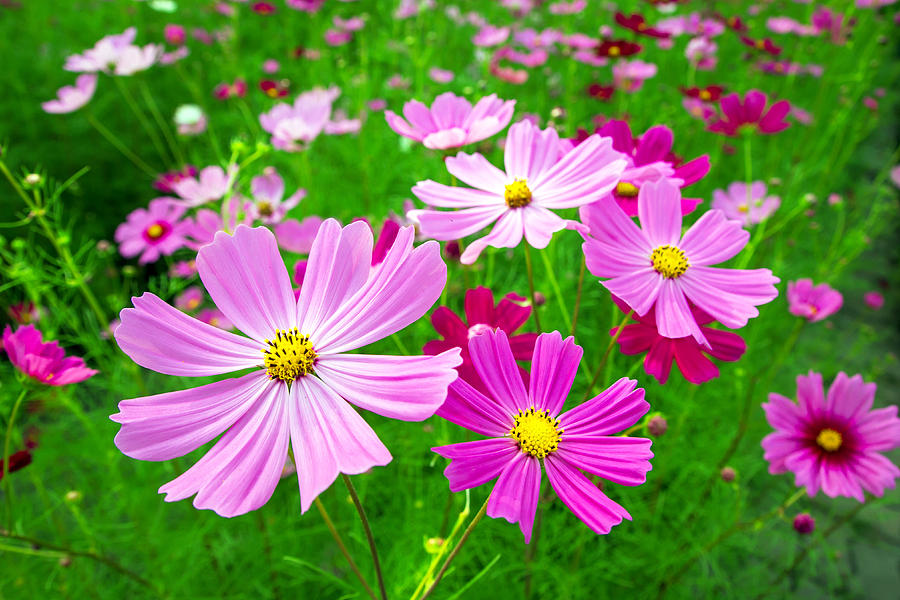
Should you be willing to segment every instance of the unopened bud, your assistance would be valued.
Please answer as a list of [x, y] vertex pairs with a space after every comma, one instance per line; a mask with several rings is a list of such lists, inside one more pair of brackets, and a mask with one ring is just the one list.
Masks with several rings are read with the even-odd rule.
[[667, 430], [667, 423], [666, 419], [659, 415], [654, 415], [649, 421], [647, 425], [647, 429], [650, 435], [654, 437], [659, 437], [665, 434]]
[[721, 469], [720, 475], [723, 481], [731, 483], [736, 477], [736, 472], [731, 466], [727, 466]]
[[65, 501], [72, 503], [80, 501], [83, 495], [80, 491], [75, 490], [71, 490], [65, 494]]
[[29, 186], [36, 186], [40, 184], [43, 180], [42, 175], [35, 173], [28, 173], [24, 178], [24, 183]]
[[534, 305], [537, 306], [542, 306], [547, 303], [546, 302], [546, 297], [540, 292], [535, 292], [534, 295]]
[[67, 556], [63, 556], [58, 561], [60, 566], [66, 568], [70, 566], [72, 562], [72, 561], [71, 557]]
[[815, 519], [808, 513], [800, 513], [794, 518], [793, 527], [798, 534], [811, 534], [815, 528]]

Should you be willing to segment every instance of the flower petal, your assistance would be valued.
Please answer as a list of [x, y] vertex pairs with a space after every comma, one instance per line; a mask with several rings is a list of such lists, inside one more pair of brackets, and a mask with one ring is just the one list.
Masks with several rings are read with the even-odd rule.
[[539, 410], [548, 410], [551, 416], [556, 416], [561, 409], [570, 391], [583, 354], [582, 348], [574, 343], [574, 337], [569, 337], [563, 340], [559, 332], [541, 334], [537, 339], [534, 349], [528, 395], [533, 406]]
[[577, 440], [583, 437], [591, 438], [620, 432], [635, 424], [651, 408], [644, 398], [644, 390], [636, 387], [637, 381], [626, 378], [622, 378], [598, 395], [584, 403], [560, 415], [559, 419], [564, 431], [564, 439]]
[[451, 463], [443, 471], [449, 482], [450, 491], [456, 492], [477, 487], [497, 477], [506, 466], [516, 459], [519, 451], [515, 442], [508, 438], [493, 438], [489, 439], [454, 444], [432, 448], [432, 450], [441, 456], [450, 459]]
[[623, 518], [631, 520], [631, 517], [625, 509], [611, 500], [580, 472], [558, 456], [550, 455], [544, 462], [547, 475], [551, 485], [565, 505], [594, 532], [600, 534], [608, 534], [612, 527], [622, 522]]
[[511, 416], [516, 414], [518, 410], [525, 410], [529, 408], [529, 399], [510, 348], [507, 335], [503, 330], [496, 330], [472, 337], [469, 341], [469, 352], [474, 366], [485, 386], [495, 400], [504, 408], [506, 413]]
[[446, 401], [437, 409], [436, 414], [451, 422], [483, 435], [498, 437], [508, 434], [514, 425], [513, 416], [516, 412], [511, 412], [507, 406], [486, 395], [460, 377], [449, 386]]
[[541, 467], [539, 460], [527, 454], [518, 452], [507, 464], [501, 473], [496, 484], [489, 497], [486, 514], [493, 518], [504, 518], [511, 523], [518, 522], [525, 539], [526, 544], [530, 542], [540, 489]]

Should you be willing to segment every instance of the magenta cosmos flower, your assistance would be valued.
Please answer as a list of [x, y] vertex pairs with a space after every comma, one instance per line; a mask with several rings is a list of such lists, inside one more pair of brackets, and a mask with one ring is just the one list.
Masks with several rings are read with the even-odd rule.
[[490, 438], [432, 448], [437, 453], [452, 460], [444, 472], [453, 492], [476, 487], [498, 478], [487, 504], [487, 515], [517, 523], [529, 544], [539, 495], [542, 463], [552, 487], [564, 504], [594, 532], [604, 534], [630, 515], [623, 507], [609, 499], [582, 471], [625, 485], [639, 485], [645, 481], [652, 455], [650, 439], [612, 436], [636, 423], [649, 409], [642, 389], [635, 389], [636, 381], [622, 378], [596, 397], [560, 415], [573, 382], [583, 351], [570, 337], [564, 341], [558, 332], [541, 334], [536, 341], [528, 389], [521, 379], [505, 331], [496, 330], [473, 337], [469, 342], [469, 351], [476, 369], [488, 390], [485, 395], [459, 378], [450, 386], [447, 399], [437, 413], [443, 418]]
[[57, 341], [42, 343], [42, 333], [32, 325], [20, 326], [13, 334], [10, 327], [6, 326], [3, 333], [3, 346], [12, 364], [20, 371], [29, 377], [43, 384], [57, 386], [81, 382], [96, 374], [98, 371], [86, 367], [83, 358], [71, 356], [67, 357]]
[[728, 220], [720, 210], [709, 210], [682, 236], [682, 220], [679, 189], [666, 179], [643, 185], [638, 198], [639, 227], [608, 198], [584, 209], [590, 231], [583, 245], [588, 269], [596, 276], [610, 279], [601, 284], [632, 307], [637, 315], [644, 316], [654, 307], [659, 334], [668, 338], [692, 337], [709, 348], [709, 343], [690, 309], [689, 301], [728, 328], [744, 327], [749, 319], [758, 315], [757, 306], [772, 301], [778, 294], [774, 284], [780, 281], [767, 269], [750, 270], [717, 268], [710, 266], [730, 259], [748, 243], [749, 233], [742, 229], [739, 222]]
[[789, 124], [785, 119], [791, 109], [790, 103], [785, 100], [780, 100], [767, 107], [767, 95], [759, 90], [749, 90], [742, 101], [737, 93], [730, 94], [723, 97], [720, 102], [722, 117], [714, 120], [709, 127], [710, 131], [730, 136], [736, 136], [745, 131], [751, 131], [766, 134], [771, 134], [779, 132], [787, 128]]
[[790, 313], [797, 316], [803, 317], [812, 322], [823, 320], [835, 313], [840, 309], [843, 303], [842, 294], [825, 283], [814, 285], [812, 280], [807, 278], [788, 282], [787, 295]]
[[381, 266], [371, 268], [372, 234], [366, 223], [354, 223], [342, 229], [335, 220], [324, 221], [311, 251], [304, 284], [296, 300], [273, 234], [267, 229], [239, 226], [233, 236], [218, 232], [213, 243], [198, 250], [198, 273], [213, 302], [230, 322], [249, 337], [232, 334], [192, 318], [150, 293], [133, 299], [135, 308], [124, 309], [115, 336], [120, 348], [141, 366], [172, 376], [210, 376], [252, 368], [251, 373], [196, 388], [122, 401], [112, 420], [123, 424], [115, 440], [119, 450], [136, 459], [162, 461], [184, 455], [222, 435], [216, 444], [192, 468], [159, 489], [169, 502], [195, 495], [194, 506], [229, 517], [261, 507], [273, 493], [288, 455], [289, 438], [297, 468], [302, 512], [340, 473], [357, 474], [391, 461], [390, 453], [351, 404], [391, 418], [420, 421], [430, 416], [443, 401], [460, 359], [458, 349], [433, 357], [350, 354], [351, 351], [395, 333], [421, 317], [438, 298], [447, 278], [437, 242], [413, 248], [413, 228], [403, 228]]
[[[663, 384], [667, 382], [674, 360], [685, 379], [694, 384], [700, 384], [719, 376], [719, 369], [705, 354], [726, 362], [739, 361], [746, 349], [746, 344], [740, 335], [706, 326], [715, 320], [695, 306], [690, 306], [692, 315], [710, 346], [704, 347], [690, 336], [673, 339], [662, 336], [657, 329], [655, 308], [651, 308], [645, 316], [634, 315], [635, 323], [625, 325], [617, 340], [621, 352], [629, 356], [646, 353], [643, 370]], [[629, 306], [614, 295], [613, 300], [624, 313], [631, 310]], [[610, 329], [610, 335], [615, 336], [619, 328]]]
[[729, 185], [727, 190], [715, 189], [713, 195], [712, 208], [723, 211], [729, 219], [740, 221], [745, 228], [762, 222], [775, 212], [780, 205], [780, 197], [772, 195], [767, 196], [767, 187], [762, 181], [752, 182], [749, 188], [745, 182], [735, 182]]
[[389, 110], [385, 110], [385, 117], [389, 126], [398, 134], [422, 143], [426, 148], [435, 149], [455, 148], [486, 139], [496, 134], [508, 125], [513, 115], [515, 100], [505, 101], [500, 99], [494, 94], [480, 99], [473, 107], [466, 99], [449, 92], [437, 96], [430, 109], [421, 102], [414, 100], [407, 102], [402, 110], [406, 120]]
[[163, 255], [170, 255], [178, 249], [186, 245], [185, 235], [189, 233], [191, 226], [190, 221], [181, 219], [187, 208], [176, 204], [167, 198], [158, 198], [151, 201], [147, 209], [137, 209], [128, 215], [126, 222], [119, 225], [116, 230], [114, 239], [119, 245], [119, 253], [128, 259], [140, 254], [139, 264], [153, 263]]
[[[461, 378], [480, 391], [488, 393], [475, 370], [468, 349], [468, 341], [476, 335], [499, 328], [507, 333], [512, 354], [516, 360], [531, 361], [537, 334], [529, 332], [516, 335], [512, 335], [529, 320], [532, 310], [531, 305], [523, 305], [526, 299], [514, 293], [509, 293], [495, 305], [493, 291], [484, 287], [467, 290], [465, 297], [465, 321], [444, 305], [434, 311], [431, 318], [433, 326], [442, 339], [428, 341], [423, 348], [424, 354], [435, 355], [453, 348], [460, 348], [463, 363], [457, 368]], [[527, 381], [527, 372], [521, 370]]]
[[42, 107], [45, 112], [55, 114], [68, 113], [76, 111], [86, 105], [92, 98], [96, 89], [97, 77], [96, 73], [86, 73], [76, 77], [76, 84], [73, 86], [65, 86], [59, 89], [56, 99], [42, 103]]
[[567, 227], [577, 228], [579, 224], [561, 218], [550, 210], [578, 207], [596, 201], [614, 188], [626, 165], [624, 158], [612, 148], [612, 140], [594, 135], [563, 155], [557, 132], [551, 128], [542, 130], [526, 120], [510, 126], [505, 149], [505, 172], [492, 165], [480, 154], [461, 153], [446, 159], [447, 170], [461, 181], [477, 189], [446, 186], [430, 180], [417, 183], [412, 189], [413, 193], [428, 206], [463, 209], [458, 211], [414, 210], [407, 214], [419, 223], [422, 234], [440, 240], [455, 240], [477, 232], [497, 221], [491, 233], [470, 243], [461, 256], [462, 264], [473, 264], [485, 247], [508, 248], [516, 247], [524, 237], [531, 246], [541, 249], [549, 244], [552, 234]]
[[893, 489], [900, 470], [887, 458], [881, 454], [900, 446], [900, 420], [895, 406], [872, 410], [876, 387], [875, 383], [864, 383], [861, 374], [850, 377], [840, 371], [825, 396], [821, 374], [810, 371], [808, 375], [797, 375], [797, 403], [776, 393], [770, 393], [768, 403], [763, 404], [768, 422], [776, 430], [761, 440], [766, 460], [770, 463], [769, 472], [776, 475], [791, 470], [795, 475], [795, 485], [806, 488], [809, 496], [815, 496], [820, 488], [828, 497], [845, 496], [864, 502], [864, 490], [881, 497], [885, 489]]

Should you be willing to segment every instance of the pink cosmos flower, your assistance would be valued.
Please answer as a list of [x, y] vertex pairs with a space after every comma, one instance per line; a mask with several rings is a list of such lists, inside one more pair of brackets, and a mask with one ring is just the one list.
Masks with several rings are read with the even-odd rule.
[[287, 0], [287, 4], [289, 7], [299, 11], [311, 13], [317, 12], [323, 5], [325, 0]]
[[874, 310], [879, 310], [883, 307], [884, 303], [884, 298], [882, 294], [876, 291], [871, 291], [864, 294], [864, 303], [870, 308]]
[[194, 165], [187, 164], [179, 170], [174, 170], [161, 173], [153, 183], [154, 188], [164, 193], [174, 193], [173, 185], [185, 178], [190, 177], [197, 177], [198, 171]]
[[766, 196], [767, 190], [763, 181], [752, 182], [749, 187], [743, 182], [735, 182], [729, 185], [727, 190], [715, 189], [713, 195], [712, 208], [722, 211], [730, 219], [740, 221], [744, 227], [749, 227], [765, 220], [780, 206], [780, 198], [774, 195]]
[[797, 403], [777, 393], [769, 393], [769, 402], [762, 405], [769, 423], [776, 431], [763, 438], [764, 457], [769, 463], [769, 472], [776, 475], [791, 470], [795, 475], [795, 485], [806, 488], [809, 496], [815, 496], [820, 488], [828, 497], [845, 496], [864, 502], [864, 490], [881, 497], [886, 489], [893, 489], [900, 470], [882, 453], [900, 446], [900, 420], [895, 406], [872, 410], [876, 387], [875, 383], [864, 383], [861, 374], [850, 377], [840, 371], [825, 396], [821, 374], [810, 371], [808, 375], [797, 375]]
[[276, 73], [280, 69], [280, 65], [278, 61], [274, 59], [266, 59], [262, 65], [262, 69], [264, 73], [271, 74]]
[[720, 210], [709, 210], [682, 235], [682, 220], [679, 189], [665, 179], [642, 186], [638, 200], [639, 227], [607, 198], [581, 211], [591, 231], [583, 245], [588, 268], [594, 275], [610, 279], [601, 284], [632, 307], [637, 315], [645, 317], [655, 305], [657, 331], [664, 337], [673, 338], [692, 336], [702, 345], [711, 346], [690, 309], [689, 301], [728, 328], [742, 328], [749, 319], [758, 315], [757, 306], [771, 301], [779, 294], [774, 286], [779, 280], [769, 269], [746, 270], [717, 268], [709, 266], [732, 258], [748, 243], [749, 235], [737, 221], [728, 220]]
[[335, 27], [342, 30], [354, 32], [362, 29], [365, 24], [364, 20], [360, 17], [352, 17], [348, 19], [343, 19], [337, 16], [333, 16], [332, 22]]
[[272, 135], [272, 145], [276, 148], [291, 152], [302, 151], [323, 131], [331, 116], [333, 103], [341, 93], [339, 88], [333, 86], [327, 89], [318, 88], [299, 94], [293, 104], [279, 103], [268, 112], [260, 115], [260, 122], [263, 129]]
[[570, 337], [564, 340], [558, 332], [540, 334], [535, 345], [529, 386], [522, 381], [505, 332], [499, 330], [477, 335], [468, 342], [475, 369], [487, 388], [486, 395], [459, 378], [450, 385], [446, 401], [436, 413], [445, 419], [490, 438], [431, 448], [452, 462], [444, 471], [453, 492], [476, 487], [497, 478], [487, 505], [487, 516], [518, 522], [527, 544], [530, 540], [540, 489], [542, 463], [552, 487], [565, 505], [595, 533], [604, 534], [630, 515], [623, 507], [609, 499], [582, 471], [631, 487], [643, 483], [650, 468], [651, 440], [612, 435], [636, 423], [649, 409], [642, 389], [635, 389], [636, 381], [622, 378], [598, 396], [560, 415], [574, 380], [583, 352]]
[[269, 167], [264, 170], [263, 175], [253, 178], [251, 185], [253, 200], [249, 213], [252, 219], [258, 219], [268, 225], [273, 225], [282, 221], [289, 210], [297, 206], [307, 193], [305, 189], [299, 189], [287, 199], [282, 200], [285, 192], [284, 181], [274, 168]]
[[190, 221], [180, 220], [186, 211], [186, 207], [176, 204], [165, 198], [158, 198], [151, 201], [147, 209], [139, 208], [129, 214], [126, 221], [117, 227], [114, 238], [119, 245], [119, 252], [123, 257], [130, 258], [140, 254], [139, 264], [153, 263], [163, 255], [170, 255], [186, 244], [185, 236], [190, 226]]
[[17, 324], [24, 325], [38, 322], [42, 316], [43, 310], [32, 301], [24, 301], [8, 306], [6, 311], [8, 316]]
[[509, 124], [514, 110], [515, 100], [503, 101], [493, 94], [480, 99], [473, 107], [465, 98], [459, 97], [451, 92], [447, 92], [436, 97], [430, 109], [421, 102], [414, 100], [409, 101], [404, 105], [403, 112], [406, 120], [389, 110], [384, 113], [388, 125], [398, 134], [422, 143], [427, 149], [445, 149], [459, 147], [486, 139], [496, 134]]
[[[534, 349], [537, 333], [522, 333], [518, 335], [512, 335], [529, 320], [533, 308], [525, 303], [525, 298], [510, 292], [495, 306], [493, 291], [484, 287], [467, 290], [465, 297], [465, 322], [446, 306], [441, 306], [434, 311], [431, 317], [431, 321], [436, 331], [442, 339], [428, 341], [423, 348], [424, 354], [435, 355], [453, 348], [460, 348], [463, 362], [457, 369], [462, 379], [483, 393], [489, 393], [477, 374], [468, 351], [469, 340], [476, 335], [496, 329], [502, 329], [509, 337], [509, 344], [515, 360], [530, 362]], [[527, 372], [520, 370], [524, 380], [527, 380]]]
[[198, 250], [203, 246], [213, 242], [216, 233], [220, 231], [231, 232], [239, 225], [252, 225], [253, 217], [249, 215], [250, 203], [246, 202], [240, 197], [236, 195], [228, 199], [224, 208], [228, 218], [227, 225], [220, 212], [204, 208], [197, 211], [192, 219], [188, 219], [188, 225], [186, 229], [186, 246], [194, 250]]
[[328, 29], [324, 34], [324, 41], [331, 46], [340, 46], [349, 43], [353, 37], [353, 33], [349, 31], [334, 29]]
[[201, 305], [205, 298], [205, 295], [202, 289], [198, 286], [190, 286], [175, 298], [175, 306], [182, 311], [190, 313], [196, 310]]
[[66, 357], [64, 351], [56, 341], [43, 343], [41, 332], [32, 325], [25, 325], [19, 327], [14, 333], [9, 326], [5, 327], [3, 334], [3, 347], [7, 354], [11, 363], [23, 374], [45, 385], [58, 386], [81, 382], [99, 372], [86, 367], [82, 358], [72, 356]]
[[428, 75], [431, 80], [437, 83], [447, 83], [452, 82], [455, 76], [452, 71], [435, 67], [431, 67], [428, 72]]
[[649, 63], [639, 60], [620, 60], [615, 63], [612, 68], [614, 84], [616, 88], [631, 93], [640, 90], [645, 80], [654, 77], [657, 72], [657, 67], [654, 63]]
[[685, 55], [690, 62], [693, 63], [698, 70], [711, 70], [715, 69], [717, 62], [717, 44], [704, 36], [700, 36], [691, 39], [688, 43], [685, 50]]
[[552, 14], [561, 15], [576, 14], [581, 12], [586, 8], [587, 4], [586, 0], [573, 0], [570, 2], [556, 2], [549, 5], [549, 12]]
[[229, 189], [231, 179], [224, 169], [218, 166], [210, 166], [201, 170], [197, 177], [183, 177], [177, 181], [171, 183], [172, 190], [180, 197], [180, 201], [175, 200], [187, 207], [194, 207], [218, 200], [225, 196]]
[[314, 241], [323, 221], [320, 217], [314, 215], [305, 218], [302, 222], [295, 219], [290, 219], [277, 224], [274, 229], [279, 246], [285, 250], [299, 254], [308, 254], [311, 250]]
[[325, 125], [322, 131], [328, 135], [342, 135], [358, 133], [361, 129], [363, 120], [358, 118], [354, 119], [349, 118], [344, 109], [336, 109], [333, 113], [333, 115]]
[[220, 310], [213, 308], [204, 308], [197, 315], [197, 319], [212, 326], [228, 331], [233, 329], [233, 325], [224, 315]]
[[233, 236], [222, 233], [198, 252], [197, 263], [201, 279], [214, 304], [247, 338], [202, 323], [148, 293], [133, 299], [135, 308], [124, 308], [115, 337], [121, 349], [141, 366], [172, 376], [210, 376], [253, 368], [249, 374], [190, 389], [123, 401], [111, 419], [123, 425], [114, 440], [121, 451], [135, 459], [160, 461], [182, 456], [221, 436], [210, 451], [188, 470], [159, 489], [169, 502], [196, 495], [193, 506], [230, 517], [261, 507], [273, 493], [287, 459], [289, 439], [297, 469], [302, 513], [339, 473], [356, 474], [390, 463], [391, 454], [352, 405], [392, 418], [417, 422], [430, 416], [442, 404], [461, 358], [456, 350], [435, 357], [350, 354], [354, 350], [397, 332], [421, 317], [438, 298], [446, 281], [446, 268], [433, 241], [413, 249], [413, 229], [402, 229], [383, 263], [371, 268], [372, 234], [366, 223], [353, 223], [344, 228], [331, 219], [322, 225], [311, 252], [304, 284], [297, 301], [273, 234], [268, 229], [239, 226]]
[[173, 264], [169, 272], [170, 277], [186, 279], [192, 278], [197, 273], [195, 260], [190, 260], [188, 261], [179, 261]]
[[[712, 323], [714, 319], [692, 304], [689, 309], [709, 343], [709, 347], [702, 346], [691, 336], [672, 339], [660, 335], [656, 323], [655, 306], [645, 316], [633, 315], [636, 323], [625, 325], [617, 340], [621, 353], [628, 355], [646, 354], [644, 362], [644, 371], [654, 377], [662, 384], [666, 383], [674, 360], [685, 379], [694, 384], [700, 384], [720, 376], [718, 367], [703, 354], [708, 354], [716, 359], [728, 362], [739, 361], [746, 349], [746, 344], [738, 334], [704, 326]], [[613, 300], [624, 314], [632, 309], [614, 295]], [[619, 330], [617, 326], [609, 331], [614, 337]]]
[[56, 99], [42, 103], [42, 107], [45, 112], [53, 114], [68, 113], [76, 111], [86, 105], [92, 98], [96, 89], [97, 77], [96, 73], [86, 73], [76, 77], [76, 82], [74, 86], [64, 86], [58, 90]]
[[614, 188], [626, 165], [624, 158], [612, 148], [612, 140], [594, 134], [562, 157], [558, 133], [552, 128], [543, 130], [528, 122], [519, 122], [510, 127], [505, 148], [505, 172], [492, 165], [480, 154], [461, 153], [445, 160], [449, 172], [461, 181], [477, 189], [446, 186], [430, 180], [417, 183], [411, 191], [428, 206], [463, 209], [458, 211], [414, 210], [407, 214], [420, 224], [422, 234], [439, 240], [456, 240], [475, 233], [496, 222], [491, 233], [470, 243], [461, 256], [462, 264], [473, 264], [485, 247], [514, 248], [521, 242], [523, 235], [530, 246], [541, 249], [548, 245], [553, 233], [568, 227], [577, 228], [579, 224], [561, 218], [549, 210], [578, 207], [598, 200]]
[[234, 97], [242, 97], [246, 96], [248, 88], [246, 81], [242, 78], [238, 78], [232, 83], [222, 82], [215, 87], [213, 92], [215, 97], [220, 100], [225, 100]]
[[790, 124], [783, 119], [790, 113], [791, 105], [787, 100], [780, 100], [767, 107], [767, 95], [759, 90], [749, 90], [742, 101], [737, 93], [730, 94], [723, 97], [720, 102], [722, 116], [711, 123], [709, 127], [710, 131], [730, 136], [736, 136], [745, 130], [751, 130], [759, 133], [768, 134], [776, 133], [786, 129]]
[[167, 43], [177, 46], [180, 46], [184, 44], [186, 40], [186, 31], [183, 26], [175, 24], [167, 24], [164, 28], [164, 37]]
[[134, 27], [129, 27], [122, 34], [107, 36], [98, 41], [93, 48], [86, 50], [81, 54], [68, 56], [64, 66], [65, 70], [77, 72], [94, 73], [100, 71], [110, 74], [127, 76], [146, 69], [154, 64], [163, 51], [162, 45], [150, 44], [144, 47], [138, 47], [133, 44], [137, 32]]
[[788, 282], [787, 297], [789, 305], [789, 312], [794, 315], [803, 317], [812, 322], [820, 321], [837, 312], [843, 304], [843, 298], [841, 293], [824, 283], [814, 286], [811, 279], [802, 279]]
[[481, 28], [476, 35], [472, 38], [472, 42], [475, 46], [482, 47], [493, 47], [504, 43], [509, 37], [511, 30], [509, 27], [495, 27], [488, 24]]

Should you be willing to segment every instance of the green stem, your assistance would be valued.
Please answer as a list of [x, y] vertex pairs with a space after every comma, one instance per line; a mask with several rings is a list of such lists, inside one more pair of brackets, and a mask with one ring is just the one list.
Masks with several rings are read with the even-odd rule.
[[7, 513], [7, 530], [11, 531], [13, 522], [13, 507], [12, 492], [10, 474], [10, 447], [12, 434], [15, 422], [20, 406], [24, 399], [27, 393], [27, 388], [23, 387], [14, 404], [9, 419], [4, 442], [3, 463], [4, 486], [6, 495]]
[[157, 172], [138, 156], [134, 153], [110, 131], [98, 121], [92, 115], [88, 115], [88, 122], [113, 146], [139, 169], [153, 179], [157, 177]]
[[577, 287], [577, 291], [571, 322], [570, 335], [574, 337], [576, 332], [577, 322], [582, 296], [583, 287], [586, 271], [586, 260], [584, 256], [582, 257], [580, 272]]
[[154, 129], [138, 106], [130, 91], [120, 77], [112, 77], [126, 102], [133, 113], [150, 139], [156, 150], [158, 155], [164, 166], [168, 163], [164, 147], [161, 142]]
[[420, 600], [426, 600], [433, 592], [451, 563], [460, 551], [477, 524], [484, 517], [489, 499], [487, 498], [462, 535], [460, 539], [443, 564], [437, 574], [433, 583], [422, 596]]
[[145, 81], [141, 80], [139, 84], [142, 95], [148, 107], [153, 118], [164, 137], [172, 155], [180, 165], [185, 165], [185, 158], [175, 138], [169, 129], [169, 125], [164, 119]]
[[566, 308], [561, 290], [555, 275], [555, 271], [551, 263], [548, 255], [546, 251], [542, 251], [540, 254], [544, 263], [548, 278], [554, 294], [557, 300], [566, 328], [571, 330], [572, 326], [567, 308]]
[[[419, 582], [410, 600], [415, 600], [426, 584], [430, 585], [435, 570], [440, 560], [444, 555], [470, 513], [470, 498], [469, 491], [466, 489], [466, 502], [464, 507], [458, 516], [456, 522], [449, 535], [442, 543], [438, 551], [433, 558], [426, 573]], [[452, 500], [452, 492], [450, 497]]]
[[374, 600], [379, 600], [374, 592], [363, 576], [349, 552], [335, 526], [320, 499], [316, 498], [314, 502], [332, 536], [349, 565], [369, 596]]
[[347, 488], [362, 523], [372, 557], [374, 567], [382, 600], [387, 600], [387, 594], [375, 541], [371, 528], [363, 507], [353, 484], [348, 475], [342, 473], [341, 476]]
[[612, 349], [622, 332], [624, 327], [631, 317], [634, 311], [629, 309], [618, 326], [616, 333], [612, 338], [607, 346], [601, 359], [586, 390], [583, 400], [584, 402], [590, 397], [605, 364]]
[[538, 307], [535, 301], [535, 293], [533, 277], [533, 270], [529, 244], [527, 242], [523, 243], [525, 251], [526, 265], [532, 311], [536, 327], [538, 332], [542, 332], [538, 311]]

